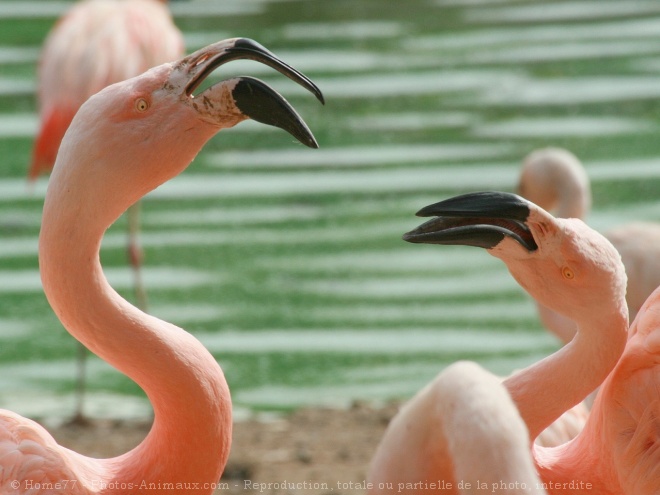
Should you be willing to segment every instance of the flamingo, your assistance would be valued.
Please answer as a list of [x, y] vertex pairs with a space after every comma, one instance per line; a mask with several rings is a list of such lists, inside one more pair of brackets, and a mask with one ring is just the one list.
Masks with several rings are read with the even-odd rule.
[[180, 60], [158, 66], [137, 77], [107, 87], [81, 106], [62, 142], [46, 195], [39, 244], [40, 271], [46, 297], [65, 328], [90, 350], [135, 381], [145, 391], [154, 408], [154, 424], [145, 439], [135, 449], [112, 459], [91, 459], [58, 445], [43, 427], [12, 412], [0, 410], [0, 494], [65, 493], [72, 495], [154, 493], [158, 494], [211, 493], [225, 466], [231, 442], [232, 421], [230, 391], [220, 366], [200, 342], [184, 330], [145, 313], [127, 302], [111, 288], [103, 274], [99, 256], [100, 241], [106, 229], [131, 205], [147, 193], [184, 170], [206, 142], [221, 129], [229, 128], [248, 118], [284, 129], [310, 148], [318, 146], [310, 130], [285, 99], [261, 81], [248, 77], [229, 78], [197, 94], [192, 94], [215, 68], [234, 59], [252, 59], [269, 65], [323, 99], [319, 90], [310, 80], [251, 39], [237, 38], [214, 43]]
[[[580, 160], [571, 152], [562, 148], [548, 147], [535, 150], [524, 158], [517, 192], [527, 199], [560, 217], [567, 218], [572, 217], [585, 219], [589, 212], [592, 200], [589, 178]], [[660, 225], [650, 222], [633, 222], [608, 231], [604, 234], [621, 254], [628, 278], [626, 298], [631, 322], [647, 298], [660, 284]], [[574, 322], [541, 305], [537, 305], [540, 318], [545, 327], [566, 343], [572, 339], [576, 331]]]
[[[416, 243], [459, 244], [481, 247], [504, 262], [515, 279], [537, 301], [577, 323], [578, 332], [573, 340], [553, 354], [502, 380], [527, 427], [532, 441], [557, 418], [580, 402], [600, 385], [616, 364], [626, 345], [628, 314], [625, 298], [626, 274], [619, 254], [608, 240], [578, 219], [557, 219], [538, 206], [514, 194], [486, 192], [461, 195], [424, 208], [417, 215], [438, 216], [403, 236], [405, 240]], [[454, 473], [453, 456], [442, 432], [453, 425], [443, 426], [445, 418], [434, 413], [438, 409], [429, 407], [428, 387], [411, 399], [389, 425], [371, 463], [369, 478], [373, 487], [372, 493], [388, 493], [388, 488], [427, 479], [444, 480], [452, 485], [446, 493], [457, 493], [457, 480]], [[554, 459], [555, 450], [533, 445], [531, 452], [538, 470], [553, 460], [552, 468], [540, 472], [543, 483], [552, 475], [570, 472], [579, 457]], [[594, 493], [618, 493], [605, 490], [610, 480], [591, 476]], [[480, 444], [466, 443], [459, 446], [479, 458]], [[481, 473], [497, 473], [502, 466], [481, 464]], [[474, 396], [475, 408], [479, 407], [480, 396]], [[566, 445], [570, 445], [583, 436], [584, 431]], [[558, 493], [553, 486], [549, 486], [547, 492]]]
[[[83, 0], [72, 7], [56, 24], [45, 40], [38, 68], [38, 100], [40, 111], [40, 126], [33, 150], [28, 176], [32, 182], [41, 174], [49, 172], [53, 167], [60, 143], [78, 108], [91, 96], [106, 86], [138, 75], [152, 67], [181, 58], [184, 53], [183, 36], [173, 22], [165, 0]], [[128, 232], [128, 256], [133, 272], [136, 303], [141, 309], [146, 310], [147, 296], [140, 269], [143, 261], [143, 253], [138, 241], [140, 202], [130, 207], [127, 214]], [[77, 403], [73, 421], [84, 422], [83, 403], [87, 352], [79, 345]]]

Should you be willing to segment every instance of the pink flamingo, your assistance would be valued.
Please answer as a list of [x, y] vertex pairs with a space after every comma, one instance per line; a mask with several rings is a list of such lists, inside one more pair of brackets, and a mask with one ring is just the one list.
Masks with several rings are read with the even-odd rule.
[[[549, 147], [533, 151], [524, 158], [517, 192], [534, 203], [559, 217], [585, 219], [590, 210], [592, 199], [589, 177], [579, 159], [573, 153], [561, 148]], [[621, 254], [628, 278], [626, 299], [632, 321], [647, 298], [660, 284], [660, 225], [649, 222], [634, 222], [608, 231], [604, 234]], [[544, 306], [538, 305], [539, 316], [544, 325], [564, 342], [570, 341], [576, 333], [575, 323]]]
[[315, 139], [301, 118], [281, 96], [258, 80], [244, 76], [219, 82], [195, 96], [193, 92], [216, 67], [234, 59], [253, 59], [274, 68], [322, 98], [320, 91], [311, 81], [251, 39], [230, 39], [210, 45], [180, 60], [156, 67], [137, 77], [109, 86], [88, 100], [76, 114], [62, 142], [45, 199], [43, 221], [39, 245], [40, 268], [45, 293], [53, 309], [69, 332], [97, 355], [137, 382], [145, 391], [154, 408], [154, 424], [143, 442], [126, 454], [110, 459], [90, 459], [58, 445], [42, 426], [8, 411], [0, 411], [0, 494], [50, 493], [85, 494], [183, 493], [211, 493], [224, 468], [230, 446], [232, 425], [229, 389], [219, 365], [202, 344], [184, 330], [142, 312], [118, 295], [107, 283], [100, 264], [99, 249], [104, 231], [136, 200], [185, 169], [210, 137], [249, 118], [285, 129], [307, 146], [317, 147]]
[[[504, 262], [515, 279], [535, 300], [577, 322], [578, 332], [573, 340], [552, 355], [514, 374], [503, 381], [517, 407], [532, 440], [565, 412], [579, 403], [600, 384], [615, 366], [625, 347], [628, 317], [625, 296], [626, 275], [618, 253], [604, 237], [588, 227], [581, 220], [555, 218], [541, 208], [515, 195], [502, 193], [474, 193], [453, 198], [422, 209], [418, 214], [422, 216], [438, 215], [403, 237], [410, 242], [442, 244], [461, 244], [481, 247]], [[391, 422], [377, 450], [370, 469], [370, 479], [374, 487], [373, 493], [388, 493], [387, 488], [429, 479], [443, 480], [452, 485], [446, 493], [457, 493], [454, 458], [442, 433], [444, 419], [430, 403], [428, 388], [415, 396]], [[547, 482], [551, 475], [559, 477], [574, 471], [577, 457], [556, 457], [558, 450], [534, 446], [532, 452], [543, 481]], [[611, 480], [604, 475], [595, 474], [589, 478], [575, 479], [576, 484], [588, 479], [596, 493], [625, 493], [611, 489]], [[581, 445], [583, 450], [590, 447], [584, 441], [586, 429], [567, 445]], [[460, 446], [478, 458], [481, 446], [467, 443]], [[502, 465], [482, 465], [481, 473], [497, 473]], [[473, 396], [474, 408], [480, 408], [480, 396]], [[555, 486], [547, 486], [548, 493], [558, 493]], [[588, 421], [596, 421], [593, 411]]]
[[[110, 84], [136, 76], [152, 67], [181, 58], [184, 53], [183, 36], [173, 22], [165, 0], [83, 0], [72, 7], [56, 24], [46, 38], [38, 68], [38, 100], [40, 111], [40, 126], [34, 146], [32, 159], [28, 174], [30, 181], [52, 169], [63, 136], [79, 107], [91, 96]], [[141, 273], [143, 253], [138, 241], [140, 206], [138, 202], [128, 209], [128, 257], [133, 271], [135, 294], [138, 307], [146, 311], [147, 297]], [[80, 345], [78, 356], [78, 386], [76, 410], [73, 421], [84, 422], [83, 399], [85, 386], [86, 350]]]

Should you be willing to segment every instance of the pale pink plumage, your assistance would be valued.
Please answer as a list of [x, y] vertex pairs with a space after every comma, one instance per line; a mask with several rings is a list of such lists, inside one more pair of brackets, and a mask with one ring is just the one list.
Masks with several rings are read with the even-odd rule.
[[[412, 242], [470, 244], [487, 248], [491, 254], [503, 260], [516, 280], [539, 302], [577, 322], [578, 333], [572, 341], [552, 355], [503, 380], [533, 440], [564, 413], [578, 404], [601, 383], [616, 364], [625, 346], [628, 316], [625, 301], [626, 276], [618, 253], [606, 239], [579, 220], [555, 218], [540, 208], [509, 195], [505, 204], [491, 204], [480, 195], [466, 195], [471, 203], [461, 197], [457, 198], [464, 209], [441, 203], [425, 208], [420, 215], [440, 215], [405, 236]], [[421, 392], [395, 417], [385, 433], [372, 462], [369, 477], [375, 487], [372, 493], [395, 493], [398, 484], [432, 479], [451, 481], [454, 489], [446, 493], [458, 493], [453, 454], [442, 431], [453, 426], [444, 424], [445, 418], [434, 413], [438, 408], [428, 401], [429, 393]], [[532, 449], [539, 467], [551, 459], [557, 460], [552, 467], [540, 472], [545, 482], [549, 473], [556, 476], [562, 469], [570, 473], [578, 459], [566, 457], [553, 458], [553, 452], [561, 451], [536, 446]], [[480, 444], [466, 442], [459, 446], [479, 460]], [[480, 464], [481, 473], [499, 472], [501, 465]], [[600, 486], [608, 482], [606, 474], [596, 473], [590, 479]], [[381, 483], [392, 483], [394, 490], [377, 490]], [[475, 394], [473, 408], [479, 408], [481, 397]], [[579, 466], [596, 471], [599, 465]], [[548, 488], [549, 493], [567, 493]], [[408, 493], [426, 493], [411, 489]], [[595, 421], [593, 412], [588, 421]]]
[[63, 140], [48, 187], [39, 242], [40, 271], [45, 292], [51, 306], [67, 330], [93, 352], [135, 381], [145, 391], [154, 409], [154, 423], [146, 438], [133, 450], [111, 459], [90, 459], [58, 445], [42, 426], [8, 411], [0, 411], [0, 494], [155, 494], [212, 493], [227, 460], [231, 441], [232, 422], [230, 393], [220, 365], [198, 340], [182, 329], [151, 316], [131, 305], [109, 286], [99, 260], [100, 243], [106, 229], [131, 205], [145, 194], [184, 170], [211, 136], [250, 117], [264, 123], [282, 127], [309, 146], [318, 146], [306, 125], [282, 97], [260, 81], [246, 77], [219, 82], [194, 97], [193, 92], [212, 70], [229, 60], [246, 57], [268, 64], [315, 93], [322, 100], [321, 92], [310, 81], [255, 42], [245, 39], [231, 39], [206, 47], [181, 60], [162, 65], [134, 78], [107, 87], [82, 104]]
[[[419, 435], [420, 441], [432, 442], [437, 440], [438, 432], [442, 435], [447, 446], [453, 468], [453, 480], [444, 480], [453, 484], [460, 494], [480, 495], [487, 492], [511, 495], [541, 495], [547, 493], [540, 487], [540, 480], [535, 470], [529, 448], [530, 440], [527, 428], [501, 379], [472, 362], [457, 362], [446, 368], [409, 403], [404, 406], [401, 415], [415, 418], [416, 422], [408, 424], [407, 435]], [[420, 483], [417, 488], [412, 484], [402, 487], [397, 484], [392, 492], [407, 493], [447, 493], [446, 489], [431, 489]], [[441, 478], [421, 478], [417, 481], [441, 482]], [[418, 462], [410, 451], [405, 456], [411, 456], [406, 462], [413, 463]], [[433, 431], [438, 428], [442, 428], [441, 432]], [[405, 468], [398, 465], [397, 470]]]
[[59, 20], [45, 41], [38, 68], [38, 98], [41, 123], [35, 144], [29, 174], [31, 180], [52, 168], [62, 138], [77, 110], [83, 102], [106, 86], [135, 76], [154, 66], [180, 58], [184, 51], [183, 37], [172, 21], [171, 15], [165, 3], [157, 0], [83, 0], [73, 6], [69, 12]]

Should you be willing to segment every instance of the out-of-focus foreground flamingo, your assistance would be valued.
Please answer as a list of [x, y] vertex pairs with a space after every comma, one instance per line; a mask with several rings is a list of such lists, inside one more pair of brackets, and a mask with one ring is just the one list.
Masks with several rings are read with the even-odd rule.
[[[472, 362], [463, 361], [452, 364], [436, 377], [419, 395], [423, 402], [421, 406], [442, 419], [441, 427], [454, 468], [454, 474], [460, 494], [478, 495], [487, 491], [512, 495], [545, 494], [535, 469], [529, 447], [530, 440], [527, 429], [501, 379]], [[416, 489], [396, 486], [400, 493], [413, 493]], [[418, 492], [430, 491], [421, 482]], [[417, 408], [421, 405], [417, 403], [409, 407]]]
[[[550, 147], [535, 150], [524, 158], [518, 187], [519, 194], [557, 216], [564, 218], [576, 217], [584, 220], [590, 211], [592, 197], [589, 178], [579, 159], [573, 153], [561, 148]], [[639, 309], [649, 296], [660, 284], [660, 225], [649, 222], [634, 222], [611, 230], [604, 234], [621, 254], [628, 278], [626, 298], [632, 322]], [[576, 332], [574, 323], [548, 308], [538, 305], [539, 316], [546, 327], [565, 342], [570, 341]]]
[[[579, 220], [555, 218], [541, 208], [515, 195], [503, 193], [476, 193], [459, 196], [424, 208], [418, 214], [422, 216], [438, 216], [403, 236], [409, 242], [479, 246], [504, 261], [514, 278], [536, 300], [577, 323], [578, 333], [572, 341], [550, 356], [503, 380], [527, 427], [532, 440], [565, 412], [580, 402], [600, 384], [617, 363], [626, 343], [628, 316], [625, 300], [626, 275], [619, 255], [610, 242]], [[453, 425], [443, 426], [446, 419], [438, 414], [439, 407], [429, 407], [429, 387], [415, 396], [391, 422], [375, 454], [370, 471], [370, 480], [374, 485], [373, 493], [389, 493], [377, 488], [429, 480], [445, 480], [453, 485], [453, 493], [458, 493], [454, 457], [442, 432]], [[553, 450], [536, 446], [532, 448], [538, 466], [553, 460], [552, 473], [570, 472], [577, 458], [554, 459]], [[604, 490], [610, 481], [605, 475], [594, 474], [591, 478], [595, 493], [623, 493]], [[459, 447], [472, 453], [474, 459], [479, 459], [480, 444], [464, 443]], [[482, 465], [482, 473], [497, 472], [499, 466]], [[475, 408], [479, 408], [480, 396], [474, 395]], [[548, 487], [548, 493], [557, 493], [553, 487]]]
[[[30, 181], [52, 169], [63, 136], [79, 107], [91, 96], [110, 84], [136, 76], [155, 66], [181, 58], [184, 53], [183, 36], [173, 22], [165, 1], [157, 0], [83, 0], [73, 6], [56, 24], [46, 38], [38, 66], [38, 102], [40, 114], [40, 126], [33, 150], [32, 160], [28, 174]], [[138, 240], [140, 205], [139, 201], [128, 209], [128, 256], [133, 272], [136, 303], [141, 309], [146, 310], [147, 298], [141, 272], [143, 254]], [[85, 348], [79, 347], [78, 394], [74, 422], [83, 420], [83, 398], [85, 386]]]
[[151, 190], [183, 171], [203, 146], [215, 134], [248, 118], [283, 128], [309, 147], [318, 147], [313, 136], [299, 116], [281, 96], [258, 80], [244, 76], [219, 82], [194, 97], [193, 92], [216, 67], [234, 59], [252, 59], [271, 66], [314, 93], [322, 101], [321, 93], [309, 79], [284, 63], [260, 45], [248, 39], [233, 39], [215, 43], [181, 60], [156, 67], [141, 76], [109, 86], [83, 104], [63, 139], [47, 192], [39, 247], [40, 269], [46, 297], [66, 329], [92, 351], [137, 382], [144, 389], [155, 411], [153, 427], [141, 444], [124, 455], [109, 459], [91, 459], [59, 446], [42, 426], [8, 411], [0, 411], [0, 494], [29, 494], [41, 487], [55, 487], [47, 493], [87, 494], [182, 493], [211, 493], [223, 470], [231, 443], [231, 399], [221, 368], [202, 344], [184, 330], [151, 316], [134, 307], [111, 288], [103, 274], [98, 253], [104, 231], [130, 206]]

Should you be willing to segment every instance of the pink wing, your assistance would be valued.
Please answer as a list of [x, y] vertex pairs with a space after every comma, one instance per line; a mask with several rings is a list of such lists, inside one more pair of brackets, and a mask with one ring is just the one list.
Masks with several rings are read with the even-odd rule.
[[156, 0], [84, 0], [73, 7], [55, 26], [46, 39], [38, 70], [38, 94], [40, 113], [40, 128], [34, 148], [29, 177], [33, 178], [52, 169], [60, 142], [73, 117], [81, 104], [94, 94], [108, 85], [138, 75], [152, 67], [182, 57], [184, 50], [183, 37], [174, 24], [167, 6]]

